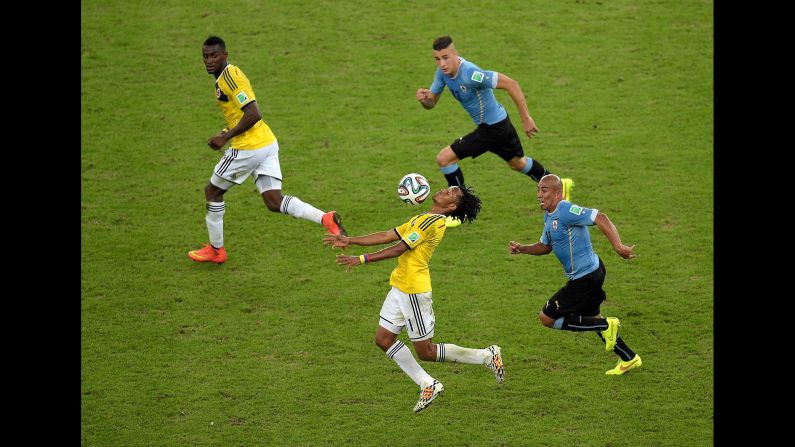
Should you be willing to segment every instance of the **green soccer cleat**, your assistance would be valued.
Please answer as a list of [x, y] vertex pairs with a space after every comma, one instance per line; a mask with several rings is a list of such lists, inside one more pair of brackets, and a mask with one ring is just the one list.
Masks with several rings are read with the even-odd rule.
[[563, 195], [563, 199], [571, 202], [572, 192], [574, 185], [574, 181], [570, 178], [563, 178], [561, 179], [563, 187], [562, 191]]
[[618, 318], [610, 317], [606, 319], [608, 324], [608, 328], [601, 333], [605, 340], [605, 350], [609, 352], [613, 350], [617, 342], [618, 330], [620, 323]]
[[447, 216], [445, 220], [446, 227], [450, 228], [460, 226], [462, 222], [456, 218], [451, 216]]
[[632, 360], [628, 361], [619, 361], [615, 368], [612, 369], [605, 372], [606, 375], [622, 375], [628, 371], [635, 368], [642, 366], [642, 361], [639, 355], [636, 354]]

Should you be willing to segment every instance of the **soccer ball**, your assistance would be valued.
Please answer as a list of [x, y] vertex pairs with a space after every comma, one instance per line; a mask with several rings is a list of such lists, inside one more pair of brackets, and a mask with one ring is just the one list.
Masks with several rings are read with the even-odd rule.
[[397, 189], [398, 197], [405, 202], [414, 205], [418, 205], [425, 201], [429, 194], [430, 190], [429, 184], [426, 178], [422, 175], [418, 173], [409, 173], [401, 178]]

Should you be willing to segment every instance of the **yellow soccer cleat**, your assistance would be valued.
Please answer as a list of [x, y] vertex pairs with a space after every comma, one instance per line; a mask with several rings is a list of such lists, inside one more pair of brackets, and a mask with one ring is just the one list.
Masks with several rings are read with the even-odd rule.
[[613, 350], [617, 342], [618, 330], [620, 323], [618, 318], [610, 317], [606, 319], [608, 324], [608, 328], [601, 333], [605, 340], [605, 350], [609, 352]]
[[642, 366], [642, 361], [639, 355], [636, 354], [634, 358], [629, 361], [619, 361], [615, 368], [612, 369], [605, 372], [606, 375], [622, 375], [628, 371], [635, 368]]
[[450, 228], [460, 226], [462, 222], [456, 218], [451, 216], [447, 216], [445, 220], [446, 227]]
[[562, 178], [563, 192], [563, 199], [571, 202], [572, 195], [572, 191], [574, 186], [574, 181], [570, 178]]

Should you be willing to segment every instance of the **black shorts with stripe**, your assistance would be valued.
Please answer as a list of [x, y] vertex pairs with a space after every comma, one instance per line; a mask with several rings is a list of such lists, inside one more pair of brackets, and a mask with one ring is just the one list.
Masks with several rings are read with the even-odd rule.
[[586, 316], [600, 315], [600, 305], [606, 298], [606, 294], [602, 287], [605, 279], [606, 271], [603, 262], [599, 258], [599, 267], [592, 272], [578, 279], [570, 280], [546, 302], [542, 310], [544, 314], [553, 319], [577, 315]]
[[462, 159], [469, 157], [475, 158], [488, 151], [494, 153], [507, 162], [516, 157], [524, 156], [522, 145], [518, 135], [508, 116], [503, 120], [491, 125], [485, 124], [481, 124], [472, 132], [456, 140], [450, 145], [457, 158]]

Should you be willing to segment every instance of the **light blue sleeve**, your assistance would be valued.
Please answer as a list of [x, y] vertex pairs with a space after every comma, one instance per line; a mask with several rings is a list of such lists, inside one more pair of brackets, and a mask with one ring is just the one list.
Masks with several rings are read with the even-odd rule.
[[433, 82], [429, 89], [433, 94], [438, 95], [443, 92], [445, 85], [443, 81], [443, 74], [441, 69], [437, 68], [435, 74]]
[[578, 205], [566, 202], [561, 202], [559, 204], [564, 206], [560, 213], [560, 219], [569, 226], [588, 226], [593, 225], [598, 211], [597, 209], [586, 208]]
[[471, 86], [477, 89], [493, 89], [497, 87], [499, 73], [495, 71], [485, 70], [470, 62], [462, 65], [462, 74], [466, 75], [466, 83]]

